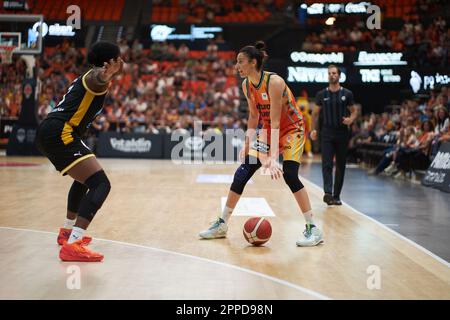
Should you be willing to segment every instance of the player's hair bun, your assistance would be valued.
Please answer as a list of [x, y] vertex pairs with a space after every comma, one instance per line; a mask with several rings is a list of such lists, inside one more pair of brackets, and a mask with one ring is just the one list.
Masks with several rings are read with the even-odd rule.
[[254, 46], [256, 49], [262, 53], [262, 59], [264, 63], [268, 58], [268, 55], [266, 51], [267, 48], [265, 42], [260, 40], [261, 41], [257, 41]]
[[254, 47], [261, 51], [265, 51], [266, 49], [266, 43], [265, 45], [264, 41], [257, 41], [254, 46], [256, 46]]

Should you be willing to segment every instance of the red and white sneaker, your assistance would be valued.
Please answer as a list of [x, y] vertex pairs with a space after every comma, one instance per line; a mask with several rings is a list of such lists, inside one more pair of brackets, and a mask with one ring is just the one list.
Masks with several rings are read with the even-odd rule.
[[82, 239], [70, 244], [66, 240], [61, 248], [59, 255], [59, 258], [63, 261], [68, 261], [91, 262], [98, 262], [102, 261], [104, 257], [102, 254], [89, 250], [86, 245], [84, 245]]

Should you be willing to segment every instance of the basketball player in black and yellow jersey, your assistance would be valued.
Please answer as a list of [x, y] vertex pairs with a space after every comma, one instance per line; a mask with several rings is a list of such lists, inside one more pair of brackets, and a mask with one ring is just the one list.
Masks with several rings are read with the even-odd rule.
[[[323, 242], [322, 233], [314, 224], [311, 207], [307, 192], [300, 180], [298, 174], [300, 163], [305, 141], [305, 126], [303, 117], [300, 110], [290, 89], [282, 78], [276, 74], [262, 70], [263, 62], [267, 56], [264, 43], [260, 41], [253, 46], [246, 46], [240, 50], [235, 67], [239, 74], [243, 78], [242, 89], [247, 99], [249, 110], [248, 126], [246, 136], [245, 146], [242, 151], [240, 157], [243, 162], [236, 172], [228, 196], [222, 216], [212, 223], [209, 229], [200, 232], [199, 236], [204, 239], [225, 238], [228, 227], [227, 223], [247, 183], [256, 171], [262, 166], [269, 171], [273, 180], [282, 176], [290, 189], [302, 212], [306, 222], [306, 227], [296, 244], [300, 246], [314, 246]], [[256, 143], [250, 148], [250, 143], [255, 135], [258, 126], [263, 126], [257, 137]], [[280, 153], [283, 158], [282, 170], [278, 161]]]
[[107, 176], [92, 152], [84, 143], [81, 138], [97, 115], [101, 112], [106, 94], [111, 80], [122, 71], [123, 61], [120, 57], [120, 51], [118, 45], [103, 41], [93, 44], [88, 53], [88, 61], [93, 67], [88, 71], [74, 80], [59, 103], [39, 126], [36, 143], [38, 148], [51, 162], [62, 175], [69, 175], [74, 181], [68, 193], [67, 215], [65, 225], [60, 231], [57, 241], [62, 246], [59, 256], [62, 261], [78, 261], [93, 262], [103, 260], [103, 255], [92, 251], [87, 248], [92, 239], [83, 234], [109, 194], [111, 186]]

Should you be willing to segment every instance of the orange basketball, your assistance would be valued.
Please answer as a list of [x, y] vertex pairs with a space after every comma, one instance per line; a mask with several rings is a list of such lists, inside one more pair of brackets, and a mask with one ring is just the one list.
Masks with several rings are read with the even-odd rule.
[[269, 221], [262, 217], [254, 217], [249, 219], [248, 219], [244, 225], [243, 233], [246, 240], [252, 245], [259, 246], [265, 243], [270, 239], [272, 232], [271, 225]]

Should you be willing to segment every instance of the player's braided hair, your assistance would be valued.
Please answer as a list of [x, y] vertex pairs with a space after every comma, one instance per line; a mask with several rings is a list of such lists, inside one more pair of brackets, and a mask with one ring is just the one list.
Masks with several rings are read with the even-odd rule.
[[257, 41], [254, 46], [249, 45], [242, 48], [242, 49], [238, 52], [246, 54], [250, 61], [251, 60], [255, 59], [257, 64], [256, 67], [259, 70], [261, 70], [264, 63], [267, 59], [268, 55], [266, 51], [266, 44], [262, 41]]

